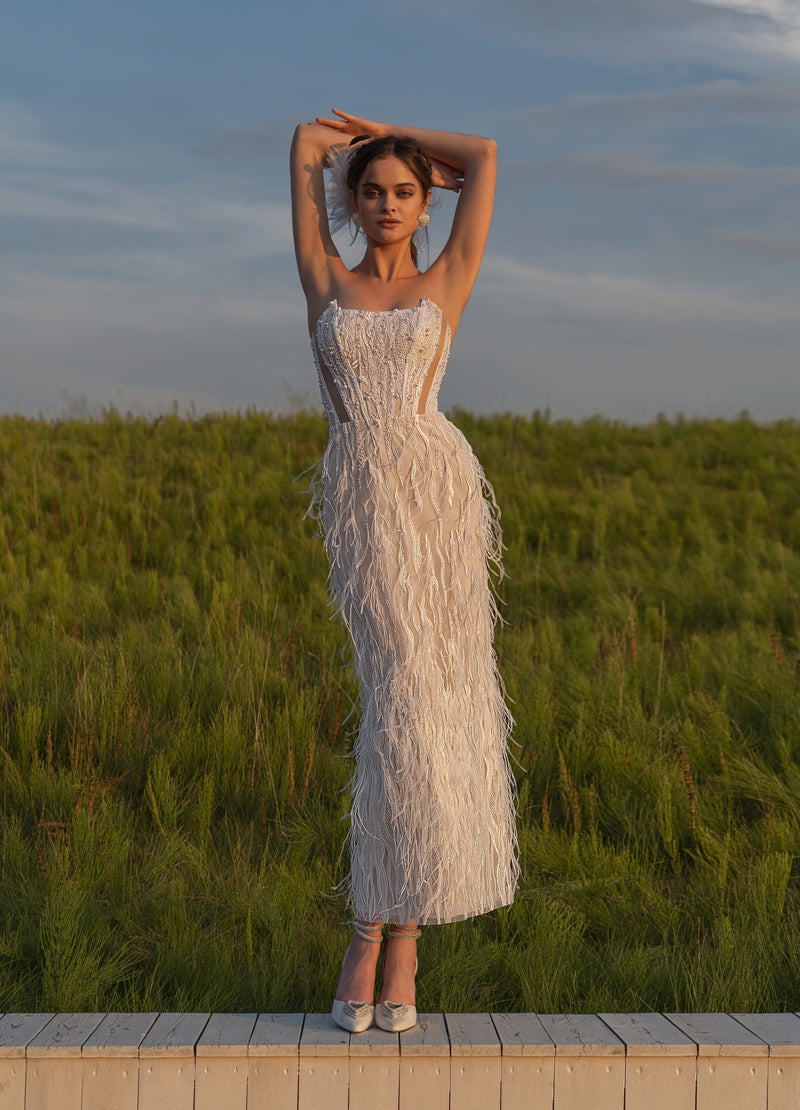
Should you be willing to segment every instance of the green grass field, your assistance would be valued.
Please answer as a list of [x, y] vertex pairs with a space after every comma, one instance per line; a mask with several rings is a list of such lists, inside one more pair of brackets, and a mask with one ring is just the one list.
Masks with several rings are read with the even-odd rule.
[[[2, 806], [0, 912], [0, 1010], [327, 1010], [348, 936], [342, 900], [329, 896], [347, 868], [341, 856], [355, 686], [341, 659], [344, 633], [328, 616], [325, 552], [305, 514], [307, 480], [293, 481], [324, 449], [325, 425], [317, 415], [126, 419], [114, 413], [88, 422], [0, 418], [0, 763]], [[423, 1010], [780, 1010], [800, 1005], [800, 425], [666, 420], [643, 427], [455, 414], [496, 488], [507, 547], [498, 653], [515, 715], [523, 881], [514, 907], [470, 922], [426, 929], [421, 943], [418, 1005]]]

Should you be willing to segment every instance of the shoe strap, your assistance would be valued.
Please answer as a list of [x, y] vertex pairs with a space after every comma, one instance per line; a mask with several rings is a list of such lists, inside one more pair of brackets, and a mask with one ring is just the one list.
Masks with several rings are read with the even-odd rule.
[[387, 935], [391, 938], [400, 939], [417, 939], [421, 937], [422, 933], [422, 929], [411, 926], [398, 924], [392, 924]]
[[[383, 938], [383, 923], [378, 923], [374, 925], [362, 922], [354, 918], [352, 923], [355, 933], [363, 940], [374, 943], [381, 943]], [[378, 929], [379, 931], [377, 936], [366, 931], [368, 929]]]

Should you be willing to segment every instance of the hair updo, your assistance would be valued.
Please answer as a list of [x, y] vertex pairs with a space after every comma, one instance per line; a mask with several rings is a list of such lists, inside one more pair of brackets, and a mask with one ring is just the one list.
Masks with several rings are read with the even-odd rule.
[[[430, 160], [425, 152], [416, 141], [406, 136], [394, 135], [390, 134], [363, 141], [360, 136], [353, 139], [351, 145], [358, 143], [350, 155], [347, 168], [346, 180], [347, 188], [356, 194], [359, 183], [370, 163], [377, 159], [394, 156], [404, 163], [419, 183], [426, 199], [430, 196], [433, 185], [433, 172]], [[417, 247], [412, 237], [411, 246], [412, 263], [417, 266]]]

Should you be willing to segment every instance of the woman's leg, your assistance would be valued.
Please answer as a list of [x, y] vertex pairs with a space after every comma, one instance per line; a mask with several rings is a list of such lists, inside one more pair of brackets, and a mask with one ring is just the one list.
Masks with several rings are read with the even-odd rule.
[[346, 1001], [356, 1001], [372, 1003], [374, 999], [376, 971], [382, 933], [382, 923], [357, 921], [354, 924], [356, 930], [345, 955], [340, 977], [335, 994], [336, 999]]
[[417, 967], [417, 939], [420, 931], [416, 928], [416, 923], [413, 919], [406, 924], [391, 926], [388, 936], [383, 975], [383, 983], [379, 1002], [390, 1001], [396, 1003], [403, 1003], [409, 1006], [415, 1005], [415, 979]]

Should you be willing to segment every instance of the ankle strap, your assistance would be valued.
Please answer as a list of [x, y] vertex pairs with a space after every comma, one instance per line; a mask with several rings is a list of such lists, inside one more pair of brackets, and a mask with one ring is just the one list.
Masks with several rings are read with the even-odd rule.
[[421, 929], [413, 926], [402, 924], [391, 924], [388, 934], [389, 938], [404, 939], [418, 939], [422, 934]]
[[[381, 943], [383, 936], [383, 923], [379, 922], [374, 924], [364, 922], [354, 919], [352, 923], [355, 933], [362, 939], [374, 943]], [[373, 933], [366, 932], [367, 928], [373, 930]], [[378, 931], [378, 935], [373, 935], [376, 928]]]

